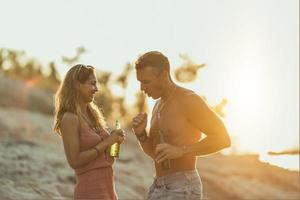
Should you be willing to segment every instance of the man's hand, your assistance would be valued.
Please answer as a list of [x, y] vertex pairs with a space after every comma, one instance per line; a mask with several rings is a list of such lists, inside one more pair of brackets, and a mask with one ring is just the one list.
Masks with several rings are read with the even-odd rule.
[[145, 113], [141, 113], [139, 114], [135, 117], [133, 118], [132, 122], [133, 130], [136, 135], [142, 134], [146, 127], [147, 123], [147, 114]]
[[156, 156], [155, 160], [159, 163], [162, 162], [167, 159], [175, 159], [180, 157], [183, 156], [183, 149], [179, 147], [174, 146], [166, 143], [162, 143], [157, 145], [155, 150]]

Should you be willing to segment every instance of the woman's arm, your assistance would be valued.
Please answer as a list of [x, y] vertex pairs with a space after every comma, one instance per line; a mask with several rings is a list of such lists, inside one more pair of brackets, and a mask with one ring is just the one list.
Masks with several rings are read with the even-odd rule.
[[62, 119], [61, 124], [61, 133], [63, 141], [65, 153], [69, 164], [73, 169], [75, 169], [90, 162], [91, 161], [96, 159], [99, 155], [103, 153], [106, 148], [119, 140], [119, 136], [117, 134], [113, 134], [92, 148], [89, 149], [84, 151], [80, 151], [79, 136], [79, 120], [77, 116], [75, 114], [71, 113], [65, 113]]

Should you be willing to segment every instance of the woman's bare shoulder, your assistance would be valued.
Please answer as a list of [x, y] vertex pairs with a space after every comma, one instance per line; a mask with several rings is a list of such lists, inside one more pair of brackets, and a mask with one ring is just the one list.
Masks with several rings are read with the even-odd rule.
[[72, 125], [78, 124], [79, 120], [77, 115], [73, 113], [69, 112], [65, 112], [67, 113], [64, 113], [61, 121], [62, 127], [63, 125], [74, 124]]

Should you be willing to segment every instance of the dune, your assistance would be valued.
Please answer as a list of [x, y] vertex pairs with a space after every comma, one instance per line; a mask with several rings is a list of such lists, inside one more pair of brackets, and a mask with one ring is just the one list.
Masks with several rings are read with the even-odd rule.
[[0, 74], [0, 97], [1, 95], [0, 104], [1, 107], [8, 107], [15, 108], [32, 111], [45, 113], [46, 114], [52, 114], [54, 110], [53, 94], [44, 90], [34, 87], [29, 86], [27, 83], [21, 80], [14, 80], [8, 77], [6, 77]]
[[[43, 114], [42, 113], [7, 107], [0, 107], [0, 199], [72, 199], [74, 186], [76, 181], [73, 170], [68, 165], [66, 161], [60, 137], [52, 132], [52, 116]], [[299, 172], [291, 171], [260, 162], [257, 155], [229, 156], [225, 156], [221, 154], [214, 154], [216, 155], [198, 158], [197, 168], [202, 178], [204, 190], [204, 198], [225, 200], [240, 199], [300, 199]], [[116, 188], [120, 200], [136, 200], [143, 199], [147, 193], [148, 188], [151, 184], [154, 176], [154, 170], [152, 161], [141, 151], [133, 135], [127, 132], [128, 136], [121, 148], [121, 153], [114, 166], [115, 170]]]

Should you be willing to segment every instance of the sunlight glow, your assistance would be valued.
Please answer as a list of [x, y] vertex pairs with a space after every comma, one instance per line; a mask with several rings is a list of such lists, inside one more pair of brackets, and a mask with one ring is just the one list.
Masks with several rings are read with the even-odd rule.
[[299, 155], [280, 155], [272, 156], [265, 153], [259, 155], [259, 159], [263, 162], [269, 163], [269, 164], [281, 167], [287, 169], [295, 171], [299, 171]]
[[35, 86], [35, 82], [32, 80], [27, 80], [26, 82], [26, 86], [29, 88], [31, 88]]
[[228, 97], [228, 103], [225, 107], [226, 118], [227, 124], [229, 130], [232, 135], [236, 136], [239, 141], [237, 149], [245, 151], [252, 151], [255, 149], [256, 152], [263, 150], [267, 150], [265, 145], [261, 145], [265, 142], [263, 135], [268, 135], [268, 131], [260, 129], [263, 120], [260, 114], [265, 109], [263, 106], [264, 102], [263, 95], [264, 97], [262, 85], [265, 83], [262, 75], [257, 68], [248, 66], [242, 68], [235, 71], [235, 77], [232, 77], [231, 82], [231, 91]]

